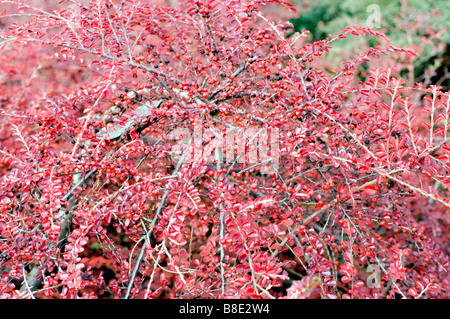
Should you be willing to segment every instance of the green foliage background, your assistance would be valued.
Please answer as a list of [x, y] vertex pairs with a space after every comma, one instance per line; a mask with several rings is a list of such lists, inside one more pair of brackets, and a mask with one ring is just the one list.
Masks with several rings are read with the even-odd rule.
[[[415, 79], [421, 79], [421, 75], [425, 70], [430, 68], [436, 70], [448, 62], [442, 61], [445, 51], [444, 47], [450, 43], [450, 35], [447, 30], [450, 30], [450, 0], [444, 0], [317, 0], [307, 1], [295, 0], [298, 10], [298, 17], [291, 20], [294, 27], [293, 32], [300, 32], [304, 29], [311, 31], [311, 41], [321, 40], [348, 26], [357, 25], [367, 26], [369, 16], [375, 11], [368, 11], [370, 5], [377, 5], [380, 10], [380, 27], [376, 29], [386, 34], [392, 41], [392, 45], [403, 47], [412, 48], [421, 55], [414, 61]], [[374, 37], [352, 37], [343, 41], [335, 42], [332, 57], [334, 61], [345, 53], [357, 52], [364, 45], [374, 46], [377, 42]], [[441, 35], [437, 38], [432, 37], [436, 33]]]

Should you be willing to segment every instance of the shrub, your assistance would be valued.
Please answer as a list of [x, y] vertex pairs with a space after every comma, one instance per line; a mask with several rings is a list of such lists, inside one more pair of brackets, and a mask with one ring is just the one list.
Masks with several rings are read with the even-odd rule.
[[[362, 83], [354, 72], [358, 64], [379, 56], [411, 51], [391, 46], [383, 34], [371, 28], [354, 25], [312, 44], [302, 43], [307, 31], [286, 37], [291, 25], [262, 14], [260, 10], [267, 2], [293, 8], [281, 1], [185, 1], [176, 9], [146, 1], [96, 1], [62, 3], [51, 8], [46, 2], [2, 1], [0, 71], [1, 100], [0, 171], [0, 254], [2, 271], [0, 295], [12, 298], [448, 298], [449, 144], [450, 101], [448, 92], [441, 92], [439, 87], [408, 86], [400, 79], [394, 78], [386, 64], [370, 70]], [[381, 43], [333, 71], [321, 64], [322, 54], [343, 37], [375, 35]]]

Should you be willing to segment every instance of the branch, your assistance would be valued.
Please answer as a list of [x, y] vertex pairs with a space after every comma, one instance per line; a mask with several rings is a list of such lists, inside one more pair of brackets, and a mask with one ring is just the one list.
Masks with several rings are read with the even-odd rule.
[[[219, 204], [220, 216], [220, 242], [219, 240], [220, 249], [219, 247], [220, 253], [220, 260], [221, 282], [221, 292], [223, 296], [225, 293], [225, 286], [224, 269], [223, 265], [225, 257], [224, 247], [223, 246], [221, 242], [224, 238], [224, 228], [225, 230], [224, 220], [225, 218], [223, 210], [223, 202]], [[215, 159], [217, 162], [217, 169], [220, 170], [221, 168], [221, 160], [219, 150], [219, 148], [215, 148]]]
[[[134, 281], [143, 258], [144, 258], [146, 250], [146, 244], [144, 243], [142, 247], [131, 276], [129, 285], [128, 286], [126, 294], [124, 299], [128, 299], [130, 295], [134, 282]], [[160, 203], [158, 207], [149, 229], [145, 234], [146, 242], [150, 241], [150, 237], [158, 219], [170, 191], [168, 188], [163, 195]], [[184, 163], [186, 157], [186, 153], [183, 153], [174, 171], [171, 176], [174, 178]], [[170, 181], [165, 188], [167, 188], [171, 185], [172, 181]], [[192, 140], [188, 144], [190, 145]]]

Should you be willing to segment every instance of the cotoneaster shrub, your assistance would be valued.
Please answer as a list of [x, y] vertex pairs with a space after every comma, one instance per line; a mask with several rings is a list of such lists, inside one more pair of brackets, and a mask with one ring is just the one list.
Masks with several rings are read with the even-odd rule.
[[[376, 30], [359, 26], [349, 27], [311, 45], [301, 42], [307, 31], [285, 39], [290, 26], [260, 12], [266, 3], [292, 7], [280, 1], [184, 1], [175, 9], [150, 1], [62, 1], [59, 5], [41, 1], [2, 1], [0, 71], [1, 104], [0, 121], [0, 253], [1, 269], [0, 296], [9, 298], [448, 298], [448, 267], [450, 98], [438, 87], [408, 86], [393, 76], [387, 63], [370, 70], [362, 83], [354, 71], [361, 62], [398, 52], [413, 53], [390, 45], [387, 38]], [[332, 70], [321, 64], [321, 56], [342, 38], [367, 35], [378, 37], [383, 44], [366, 51]], [[263, 140], [277, 141], [268, 148], [254, 146]]]

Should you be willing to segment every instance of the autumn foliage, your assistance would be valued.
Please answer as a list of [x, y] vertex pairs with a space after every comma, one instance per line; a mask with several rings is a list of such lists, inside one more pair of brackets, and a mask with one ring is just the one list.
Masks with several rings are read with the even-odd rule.
[[[403, 82], [389, 57], [399, 55], [414, 57], [415, 52], [390, 45], [389, 39], [377, 30], [362, 26], [351, 26], [311, 45], [305, 41], [306, 31], [289, 36], [290, 24], [271, 14], [268, 5], [294, 10], [287, 2], [262, 0], [182, 1], [174, 9], [156, 1], [139, 0], [44, 1], [0, 0], [0, 36], [0, 296], [6, 298], [447, 298], [449, 284], [450, 94], [437, 87]], [[333, 68], [321, 62], [322, 54], [331, 51], [334, 42], [364, 36], [377, 38], [377, 43]], [[254, 159], [247, 154], [260, 132], [277, 132], [277, 144], [264, 160], [257, 151]], [[218, 141], [238, 132], [245, 147], [224, 148]], [[357, 70], [359, 64], [375, 60], [379, 64], [362, 76]], [[223, 160], [230, 152], [235, 161]], [[194, 134], [200, 126], [203, 136]]]

